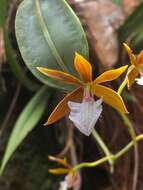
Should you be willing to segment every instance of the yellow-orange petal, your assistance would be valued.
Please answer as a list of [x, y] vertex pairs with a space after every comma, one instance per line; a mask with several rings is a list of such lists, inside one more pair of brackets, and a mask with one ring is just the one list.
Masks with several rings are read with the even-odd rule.
[[69, 100], [70, 101], [76, 101], [78, 102], [82, 100], [83, 94], [83, 89], [84, 88], [80, 87], [76, 89], [70, 93], [65, 96], [63, 100], [58, 104], [49, 117], [47, 122], [43, 125], [46, 125], [44, 126], [49, 125], [57, 121], [63, 117], [67, 114], [68, 114], [70, 110], [67, 104]]
[[48, 171], [52, 174], [57, 175], [66, 174], [70, 172], [70, 169], [64, 168], [58, 168], [56, 169], [49, 169]]
[[132, 51], [129, 46], [125, 43], [123, 43], [124, 46], [127, 52], [132, 65], [136, 65], [136, 57], [132, 52]]
[[137, 63], [135, 64], [139, 65], [143, 65], [143, 49], [139, 54], [137, 58]]
[[48, 159], [51, 161], [56, 162], [68, 168], [69, 166], [68, 162], [67, 164], [67, 159], [65, 158], [63, 159], [52, 156], [48, 156]]
[[91, 82], [92, 80], [92, 69], [91, 65], [85, 58], [80, 55], [80, 54], [77, 53], [75, 54], [74, 65], [81, 78], [84, 82]]
[[133, 65], [131, 65], [128, 70], [127, 77], [127, 85], [129, 90], [133, 84], [135, 81], [135, 80], [139, 74], [139, 72], [137, 68]]
[[96, 84], [92, 86], [92, 93], [96, 96], [103, 99], [103, 101], [112, 107], [119, 111], [124, 113], [128, 113], [128, 112], [122, 98], [118, 93], [111, 89], [107, 87], [100, 85]]
[[99, 76], [94, 80], [94, 83], [99, 83], [97, 84], [101, 83], [114, 80], [118, 78], [124, 71], [125, 73], [126, 68], [127, 70], [128, 65], [124, 66], [123, 66], [117, 69], [113, 69], [105, 72]]
[[82, 81], [81, 81], [77, 78], [67, 73], [65, 73], [61, 71], [50, 69], [42, 67], [37, 67], [38, 70], [45, 75], [51, 78], [58, 80], [60, 80], [66, 83], [71, 84], [81, 85], [83, 84]]

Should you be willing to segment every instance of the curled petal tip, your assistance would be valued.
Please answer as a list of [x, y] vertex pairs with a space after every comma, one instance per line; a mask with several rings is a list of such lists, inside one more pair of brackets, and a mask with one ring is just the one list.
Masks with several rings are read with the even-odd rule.
[[129, 114], [129, 111], [126, 109], [124, 113], [127, 114]]
[[50, 124], [49, 123], [47, 120], [46, 124], [45, 122], [43, 126], [46, 127]]
[[126, 70], [127, 69], [129, 65], [126, 65], [122, 67], [125, 69]]
[[125, 105], [124, 104], [123, 102], [124, 107], [124, 111], [123, 108], [121, 112], [125, 114], [129, 114], [129, 113]]
[[36, 67], [36, 69], [40, 71], [41, 69], [41, 67]]
[[130, 49], [128, 45], [126, 45], [128, 44], [124, 42], [123, 45], [126, 49]]
[[79, 56], [81, 55], [77, 52], [75, 52], [75, 56]]
[[124, 42], [123, 41], [123, 46], [127, 46], [128, 45]]
[[127, 114], [129, 114], [129, 112], [125, 104], [123, 102], [124, 108], [124, 110], [122, 110], [122, 113]]

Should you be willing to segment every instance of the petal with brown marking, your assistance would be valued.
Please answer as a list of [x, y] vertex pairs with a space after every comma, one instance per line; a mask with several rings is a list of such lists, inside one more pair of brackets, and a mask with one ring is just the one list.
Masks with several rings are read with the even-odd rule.
[[84, 58], [80, 55], [81, 54], [76, 53], [74, 63], [74, 65], [81, 78], [84, 82], [91, 82], [92, 80], [92, 68], [90, 63]]
[[131, 48], [125, 43], [123, 43], [124, 46], [127, 52], [132, 65], [135, 65], [136, 63], [136, 58], [134, 54], [132, 52]]
[[94, 83], [99, 83], [97, 84], [101, 83], [114, 80], [118, 78], [124, 71], [125, 73], [126, 68], [127, 70], [128, 65], [124, 66], [123, 66], [117, 69], [113, 69], [105, 72], [98, 77], [94, 80]]
[[127, 75], [127, 82], [129, 83], [127, 83], [129, 90], [133, 84], [135, 81], [135, 80], [139, 74], [139, 72], [137, 68], [133, 65], [132, 64], [129, 68]]
[[67, 103], [69, 102], [67, 101], [75, 101], [80, 102], [82, 100], [83, 94], [83, 89], [84, 88], [80, 87], [76, 89], [70, 93], [66, 95], [62, 101], [58, 104], [49, 117], [47, 122], [43, 125], [49, 125], [57, 121], [63, 117], [68, 113], [69, 113], [70, 110]]
[[37, 67], [38, 70], [45, 75], [51, 78], [58, 80], [60, 80], [66, 83], [71, 84], [82, 85], [82, 81], [81, 81], [77, 78], [67, 73], [60, 71], [46, 68], [42, 67]]

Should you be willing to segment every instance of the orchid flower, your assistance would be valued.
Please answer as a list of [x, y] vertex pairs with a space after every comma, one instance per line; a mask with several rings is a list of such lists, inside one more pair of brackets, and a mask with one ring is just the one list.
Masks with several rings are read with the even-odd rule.
[[49, 160], [56, 162], [62, 165], [63, 167], [64, 168], [50, 169], [49, 168], [49, 172], [55, 175], [57, 175], [66, 174], [66, 175], [63, 181], [60, 182], [60, 186], [59, 190], [68, 190], [70, 188], [79, 189], [81, 184], [81, 178], [78, 172], [74, 171], [72, 167], [67, 161], [66, 159], [62, 159], [51, 156], [49, 156]]
[[[72, 84], [78, 86], [77, 88], [65, 96], [65, 97], [56, 107], [49, 117], [45, 125], [49, 125], [55, 122], [63, 117], [69, 113], [69, 118], [80, 131], [85, 135], [89, 136], [102, 111], [102, 101], [106, 103], [114, 108], [119, 111], [124, 113], [128, 113], [128, 112], [120, 95], [113, 90], [100, 84], [105, 82], [115, 80], [126, 70], [128, 66], [123, 66], [117, 69], [113, 69], [105, 72], [99, 76], [94, 80], [92, 80], [92, 68], [90, 63], [80, 55], [77, 52], [75, 55], [74, 64], [76, 71], [80, 74], [80, 79], [79, 79], [72, 75], [64, 72], [50, 69], [42, 67], [36, 67], [40, 72], [48, 76], [57, 80], [61, 80], [65, 83]], [[94, 94], [99, 100], [95, 101], [94, 98]]]
[[[128, 88], [130, 88], [136, 80], [136, 82], [137, 84], [142, 85], [143, 85], [143, 50], [140, 52], [138, 56], [135, 56], [132, 52], [132, 51], [129, 46], [125, 43], [123, 44], [128, 54], [131, 64], [131, 65], [128, 70], [127, 75]], [[140, 74], [140, 78], [136, 78], [139, 76]]]

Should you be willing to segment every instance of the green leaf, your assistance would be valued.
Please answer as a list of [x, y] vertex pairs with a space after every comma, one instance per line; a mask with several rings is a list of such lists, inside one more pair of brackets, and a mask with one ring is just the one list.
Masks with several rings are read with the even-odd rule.
[[39, 85], [33, 82], [28, 78], [23, 70], [23, 68], [18, 64], [16, 59], [14, 55], [13, 49], [11, 45], [10, 39], [9, 38], [8, 33], [5, 29], [4, 24], [5, 26], [5, 22], [6, 6], [6, 0], [0, 0], [0, 27], [2, 27], [4, 31], [4, 37], [5, 51], [8, 62], [8, 63], [10, 66], [11, 70], [14, 74], [17, 79], [27, 88], [30, 90], [38, 90], [36, 89], [40, 86]]
[[8, 62], [9, 65], [11, 70], [17, 79], [29, 90], [33, 91], [38, 89], [39, 87], [39, 85], [35, 82], [34, 82], [27, 77], [26, 74], [23, 69], [18, 63], [14, 55], [14, 53], [11, 45], [10, 40], [6, 31], [5, 31], [4, 35], [5, 49], [6, 55]]
[[127, 18], [123, 24], [120, 27], [118, 31], [119, 37], [119, 39], [121, 42], [122, 43], [129, 40], [131, 43], [131, 47], [136, 50], [136, 53], [139, 52], [142, 47], [143, 41], [143, 24], [142, 19], [143, 21], [143, 2], [139, 4], [139, 5], [131, 15], [127, 17]]
[[112, 0], [112, 2], [118, 5], [120, 5], [122, 2], [122, 0]]
[[44, 83], [56, 88], [65, 89], [71, 89], [71, 86], [63, 84], [63, 83], [47, 77], [40, 73], [36, 68], [38, 66], [46, 67], [54, 69], [66, 71], [70, 73], [75, 75], [77, 74], [73, 66], [73, 63], [75, 52], [78, 52], [87, 58], [89, 53], [87, 41], [83, 29], [79, 20], [74, 13], [65, 0], [24, 0], [19, 7], [17, 12], [16, 21], [16, 33], [17, 39], [22, 56], [26, 64], [33, 74], [40, 80]]
[[0, 170], [0, 175], [2, 175], [3, 171], [4, 170], [7, 163], [11, 157], [12, 155], [23, 140], [34, 127], [36, 127], [37, 124], [41, 118], [44, 112], [47, 107], [47, 103], [50, 97], [52, 91], [49, 91], [49, 88], [48, 88], [44, 86], [40, 89], [28, 103], [20, 115], [15, 124], [14, 128], [12, 132], [9, 140], [7, 146], [2, 162]]
[[6, 5], [6, 0], [0, 0], [0, 26], [3, 26], [5, 21]]

